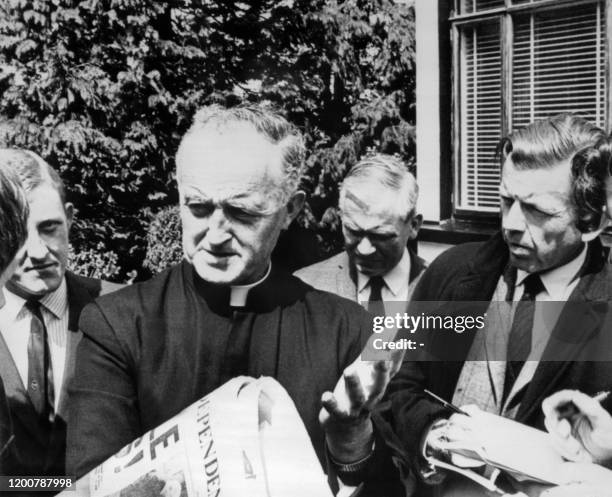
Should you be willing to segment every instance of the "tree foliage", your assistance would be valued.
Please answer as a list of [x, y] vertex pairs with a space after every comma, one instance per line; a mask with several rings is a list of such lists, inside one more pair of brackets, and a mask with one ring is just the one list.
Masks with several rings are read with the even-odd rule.
[[0, 145], [25, 147], [40, 153], [62, 175], [78, 214], [71, 238], [76, 252], [95, 251], [102, 246], [104, 254], [117, 254], [118, 278], [133, 270], [141, 271], [147, 245], [146, 238], [153, 215], [177, 201], [173, 156], [197, 106], [213, 102], [233, 105], [242, 101], [271, 101], [305, 131], [310, 152], [305, 185], [311, 195], [308, 207], [299, 222], [317, 231], [327, 250], [337, 247], [338, 222], [333, 208], [337, 199], [337, 184], [351, 165], [370, 148], [400, 154], [412, 164], [414, 160], [414, 15], [412, 6], [387, 0], [261, 0], [239, 1], [193, 0], [167, 1], [143, 0], [6, 0], [0, 4]]

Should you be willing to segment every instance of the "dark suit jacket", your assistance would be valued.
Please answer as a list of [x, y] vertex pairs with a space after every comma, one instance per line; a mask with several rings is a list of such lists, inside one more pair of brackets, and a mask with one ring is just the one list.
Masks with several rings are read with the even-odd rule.
[[[590, 243], [581, 279], [569, 298], [570, 302], [600, 302], [601, 306], [577, 323], [566, 305], [552, 333], [553, 337], [571, 337], [564, 347], [553, 350], [547, 348], [522, 400], [516, 420], [544, 430], [541, 403], [550, 394], [565, 388], [576, 389], [592, 394], [602, 390], [609, 390], [612, 385], [612, 361], [591, 362], [585, 359], [585, 348], [600, 344], [609, 347], [611, 330], [606, 311], [609, 307], [607, 301], [612, 300], [612, 266], [606, 263], [607, 253], [597, 239]], [[440, 341], [432, 343], [432, 350], [452, 350], [456, 360], [429, 362], [405, 361], [400, 371], [392, 381], [388, 390], [392, 406], [392, 423], [404, 446], [418, 460], [417, 451], [426, 428], [434, 419], [450, 416], [448, 411], [424, 395], [423, 389], [428, 389], [445, 399], [452, 399], [463, 365], [462, 357], [467, 357], [474, 335], [446, 333]], [[508, 259], [507, 247], [499, 233], [486, 242], [464, 244], [453, 248], [440, 255], [430, 266], [423, 276], [413, 295], [413, 301], [470, 301], [480, 303], [480, 311], [485, 312]]]
[[117, 289], [119, 285], [66, 272], [66, 277], [69, 311], [68, 340], [63, 385], [55, 392], [61, 396], [54, 423], [50, 426], [41, 424], [38, 419], [8, 348], [0, 334], [0, 376], [3, 380], [12, 420], [12, 430], [14, 438], [10, 447], [8, 464], [13, 475], [42, 475], [58, 476], [65, 475], [65, 459], [67, 408], [67, 394], [66, 387], [74, 373], [76, 347], [81, 337], [78, 327], [78, 321], [82, 308], [99, 295]]
[[1, 377], [0, 379], [0, 476], [9, 475], [13, 474], [10, 469], [8, 457], [10, 453], [10, 446], [12, 442], [11, 438], [12, 434], [12, 424], [4, 387]]
[[[356, 285], [357, 277], [355, 266], [351, 264], [347, 253], [344, 251], [341, 253], [295, 272], [295, 275], [315, 288], [339, 295], [350, 300], [357, 301], [358, 294]], [[409, 249], [410, 261], [411, 261], [410, 270], [408, 296], [407, 300], [410, 300], [412, 294], [423, 272], [427, 266], [427, 262]]]
[[[97, 300], [83, 311], [80, 322], [83, 338], [79, 346], [75, 375], [71, 388], [71, 423], [68, 430], [68, 469], [80, 477], [133, 440], [175, 415], [225, 382], [228, 378], [223, 372], [228, 362], [228, 350], [244, 337], [246, 354], [238, 365], [245, 368], [239, 373], [255, 377], [263, 375], [275, 377], [293, 399], [320, 458], [324, 459], [323, 433], [318, 422], [321, 395], [327, 390], [333, 390], [344, 369], [358, 356], [365, 341], [371, 333], [371, 320], [365, 310], [355, 303], [312, 288], [296, 278], [273, 270], [269, 278], [250, 290], [242, 318], [229, 309], [229, 287], [206, 284], [196, 275], [192, 265], [185, 261], [146, 282], [136, 284]], [[242, 332], [234, 335], [237, 326]]]

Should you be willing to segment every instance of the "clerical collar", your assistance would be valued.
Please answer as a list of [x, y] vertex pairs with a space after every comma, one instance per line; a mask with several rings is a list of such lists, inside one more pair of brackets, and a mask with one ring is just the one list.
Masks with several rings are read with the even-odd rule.
[[266, 272], [262, 278], [253, 283], [245, 285], [231, 285], [230, 302], [230, 307], [245, 307], [249, 291], [263, 282], [267, 279], [271, 271], [272, 264], [270, 263]]

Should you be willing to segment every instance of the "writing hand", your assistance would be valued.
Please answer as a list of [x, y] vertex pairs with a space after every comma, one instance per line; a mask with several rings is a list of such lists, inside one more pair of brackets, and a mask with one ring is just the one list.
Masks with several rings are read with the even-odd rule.
[[[542, 408], [545, 415], [545, 425], [555, 446], [562, 456], [571, 461], [580, 462], [595, 462], [604, 463], [612, 460], [612, 416], [602, 407], [598, 401], [581, 392], [568, 390], [563, 390], [552, 395], [542, 403]], [[559, 408], [568, 402], [572, 402], [582, 415], [573, 427], [567, 419], [561, 419], [559, 415]]]

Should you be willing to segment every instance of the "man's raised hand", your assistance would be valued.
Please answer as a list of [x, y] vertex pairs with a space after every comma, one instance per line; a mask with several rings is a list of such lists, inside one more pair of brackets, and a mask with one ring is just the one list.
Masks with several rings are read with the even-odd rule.
[[347, 463], [362, 459], [368, 455], [372, 449], [373, 431], [370, 414], [383, 396], [390, 380], [400, 368], [404, 354], [402, 350], [390, 352], [387, 360], [371, 361], [364, 361], [359, 357], [349, 366], [345, 369], [333, 392], [325, 392], [322, 396], [322, 408], [318, 419], [325, 430], [328, 447], [334, 459], [340, 462]]

